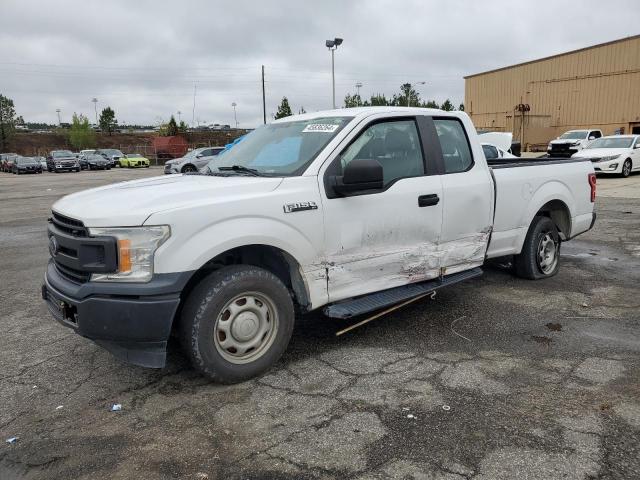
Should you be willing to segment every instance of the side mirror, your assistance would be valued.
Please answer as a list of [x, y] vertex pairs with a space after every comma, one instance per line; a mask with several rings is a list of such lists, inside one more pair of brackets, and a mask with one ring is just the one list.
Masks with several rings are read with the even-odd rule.
[[197, 160], [198, 159], [203, 157], [203, 154], [200, 153], [196, 155]]
[[637, 143], [636, 144], [634, 148], [639, 149], [640, 149], [640, 141]]
[[589, 135], [588, 140], [595, 140], [596, 137], [594, 136], [590, 136]]
[[336, 193], [341, 196], [347, 196], [352, 195], [357, 192], [361, 192], [379, 190], [383, 189], [383, 169], [381, 164], [375, 159], [354, 159], [345, 168], [342, 176], [333, 176], [333, 188]]

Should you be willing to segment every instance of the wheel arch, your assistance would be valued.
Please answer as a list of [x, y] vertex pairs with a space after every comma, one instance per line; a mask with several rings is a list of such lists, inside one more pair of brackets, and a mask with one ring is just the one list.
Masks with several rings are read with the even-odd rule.
[[183, 290], [181, 296], [185, 299], [191, 291], [201, 280], [212, 272], [226, 266], [233, 265], [250, 265], [262, 268], [277, 276], [291, 293], [294, 303], [299, 310], [306, 311], [311, 308], [311, 300], [308, 286], [302, 273], [300, 263], [289, 253], [275, 246], [264, 244], [249, 244], [228, 249], [212, 258], [195, 271], [188, 281]]
[[546, 203], [541, 207], [538, 210], [535, 216], [546, 216], [552, 220], [558, 230], [562, 240], [567, 240], [571, 237], [572, 219], [569, 208], [565, 202], [557, 198]]

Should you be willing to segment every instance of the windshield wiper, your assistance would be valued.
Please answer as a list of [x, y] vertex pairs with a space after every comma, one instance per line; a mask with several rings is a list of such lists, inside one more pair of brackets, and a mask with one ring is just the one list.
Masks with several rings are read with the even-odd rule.
[[258, 170], [240, 165], [234, 165], [230, 166], [225, 166], [217, 167], [219, 171], [231, 171], [238, 172], [247, 173], [254, 176], [262, 176], [260, 172]]

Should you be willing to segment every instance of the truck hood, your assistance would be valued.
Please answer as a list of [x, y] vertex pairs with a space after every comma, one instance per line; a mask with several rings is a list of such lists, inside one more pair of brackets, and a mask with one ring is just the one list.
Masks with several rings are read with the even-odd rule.
[[481, 142], [488, 143], [498, 147], [506, 152], [511, 148], [513, 136], [511, 132], [486, 132], [488, 133], [479, 134], [478, 136]]
[[626, 148], [596, 148], [590, 149], [588, 148], [576, 153], [571, 157], [590, 158], [597, 158], [609, 156], [622, 155], [626, 153], [630, 149]]
[[198, 175], [171, 175], [118, 183], [83, 191], [64, 197], [53, 205], [53, 210], [61, 214], [81, 221], [88, 227], [131, 226], [140, 226], [151, 214], [202, 202], [204, 198], [209, 202], [218, 198], [228, 201], [233, 197], [244, 198], [264, 194], [274, 190], [282, 182], [282, 178], [239, 176], [222, 177]]

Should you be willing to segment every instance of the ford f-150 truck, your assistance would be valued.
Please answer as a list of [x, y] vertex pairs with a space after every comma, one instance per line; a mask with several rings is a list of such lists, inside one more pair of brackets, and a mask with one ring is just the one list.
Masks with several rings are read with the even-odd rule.
[[543, 279], [558, 272], [560, 244], [588, 230], [594, 225], [595, 177], [591, 161], [579, 159], [497, 160], [489, 167], [471, 120], [465, 113], [415, 108], [375, 107], [327, 111], [290, 117], [262, 126], [216, 158], [199, 173], [165, 176], [114, 184], [70, 195], [54, 203], [48, 229], [50, 255], [42, 295], [55, 319], [135, 365], [163, 367], [169, 335], [176, 333], [195, 367], [218, 382], [238, 382], [262, 373], [278, 360], [290, 341], [296, 313], [322, 308], [328, 317], [347, 318], [371, 312], [478, 275], [487, 258], [514, 255], [514, 273], [528, 279]]

